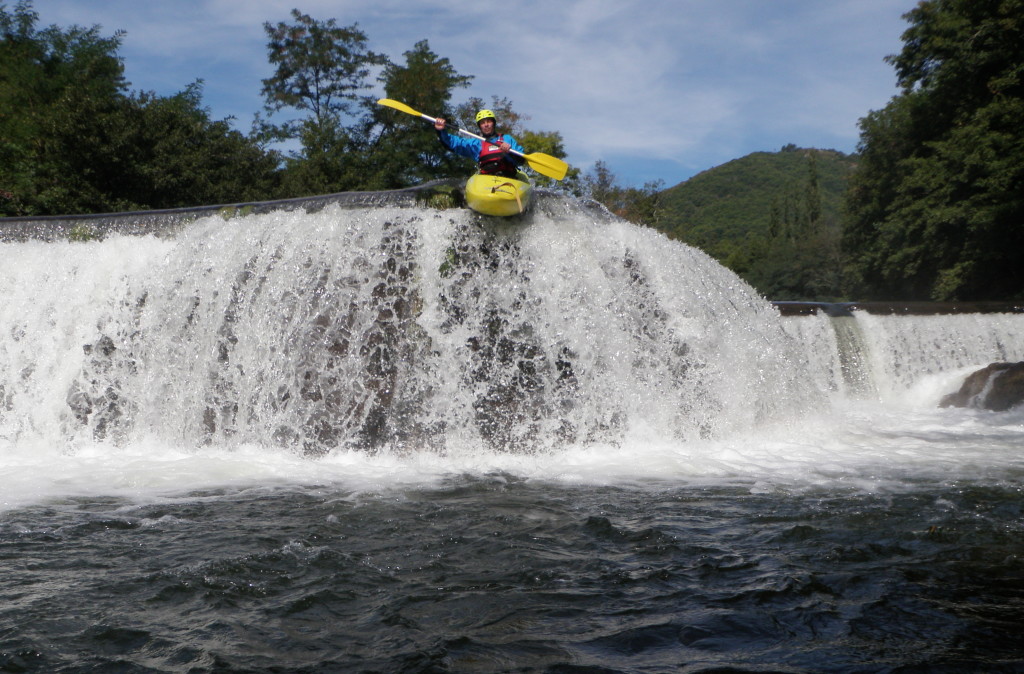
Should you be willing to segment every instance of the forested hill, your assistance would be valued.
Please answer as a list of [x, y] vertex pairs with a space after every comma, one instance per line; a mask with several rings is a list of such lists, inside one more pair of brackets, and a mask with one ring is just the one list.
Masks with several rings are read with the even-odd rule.
[[768, 236], [774, 212], [780, 221], [800, 217], [799, 211], [806, 209], [812, 171], [816, 170], [822, 217], [828, 221], [838, 222], [848, 178], [855, 164], [855, 156], [831, 150], [814, 150], [788, 147], [779, 152], [756, 152], [705, 171], [663, 192], [658, 227], [671, 236], [704, 247], [714, 247], [723, 240], [741, 240], [750, 232]]
[[[670, 236], [701, 248], [737, 272], [762, 292], [776, 299], [803, 299], [809, 297], [836, 296], [840, 291], [837, 279], [825, 278], [813, 269], [794, 269], [792, 263], [813, 265], [814, 255], [821, 261], [838, 255], [838, 238], [845, 191], [857, 157], [832, 150], [803, 149], [790, 145], [777, 152], [756, 152], [703, 172], [660, 193], [660, 209], [655, 226]], [[781, 255], [789, 259], [789, 272], [777, 267], [773, 260]]]

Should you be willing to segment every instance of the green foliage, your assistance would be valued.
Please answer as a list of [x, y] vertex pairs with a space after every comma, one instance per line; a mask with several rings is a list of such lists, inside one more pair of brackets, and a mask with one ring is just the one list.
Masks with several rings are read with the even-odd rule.
[[825, 227], [818, 225], [802, 237], [793, 239], [784, 237], [769, 238], [751, 237], [744, 242], [749, 261], [746, 268], [737, 268], [727, 259], [724, 264], [731, 268], [767, 297], [780, 300], [837, 301], [846, 299], [840, 245], [840, 228], [831, 226]]
[[309, 116], [276, 126], [257, 117], [256, 134], [262, 140], [299, 139], [302, 149], [288, 158], [281, 178], [283, 196], [301, 196], [356, 190], [364, 184], [365, 158], [360, 156], [366, 145], [364, 136], [368, 123], [365, 116], [368, 102], [363, 93], [370, 88], [370, 75], [372, 67], [386, 64], [386, 57], [367, 50], [367, 37], [356, 24], [340, 28], [334, 19], [319, 21], [295, 9], [291, 13], [294, 23], [263, 24], [268, 38], [268, 59], [275, 68], [274, 76], [263, 80], [262, 92], [268, 112], [278, 112], [286, 108], [307, 112]]
[[618, 184], [617, 178], [604, 161], [598, 160], [592, 170], [581, 179], [581, 194], [601, 203], [616, 215], [637, 224], [652, 226], [658, 221], [663, 203], [662, 181], [655, 181], [645, 184], [642, 188], [624, 187]]
[[883, 108], [861, 119], [861, 165], [853, 181], [848, 201], [851, 217], [843, 237], [850, 274], [864, 298], [958, 300], [1024, 299], [1024, 103], [1024, 3], [1020, 0], [929, 0], [905, 15], [912, 26], [903, 34], [904, 50], [887, 59], [896, 69], [902, 93]]
[[264, 29], [270, 40], [267, 46], [269, 62], [276, 68], [273, 76], [263, 80], [263, 93], [269, 110], [278, 111], [285, 107], [311, 111], [318, 126], [325, 126], [341, 116], [353, 113], [361, 92], [369, 88], [370, 67], [385, 63], [384, 57], [366, 50], [367, 37], [355, 24], [345, 27], [338, 27], [335, 20], [318, 21], [294, 8], [291, 13], [295, 23], [264, 24]]
[[663, 192], [655, 226], [672, 237], [701, 248], [748, 281], [763, 294], [774, 299], [831, 301], [843, 297], [839, 244], [843, 199], [856, 158], [831, 150], [806, 150], [790, 144], [777, 153], [754, 153], [709, 170]]
[[121, 93], [125, 86], [121, 65], [115, 54], [121, 39], [120, 33], [110, 38], [101, 38], [96, 28], [86, 30], [76, 26], [64, 31], [52, 26], [41, 31], [36, 29], [38, 17], [29, 1], [21, 0], [10, 14], [4, 6], [0, 6], [0, 187], [9, 197], [0, 202], [0, 214], [6, 215], [60, 212], [66, 196], [71, 190], [62, 179], [63, 158], [50, 137], [63, 118], [78, 114], [79, 110], [101, 107]]
[[[466, 174], [464, 161], [446, 150], [438, 141], [434, 129], [425, 121], [386, 107], [374, 105], [374, 117], [377, 133], [369, 147], [367, 163], [372, 168], [368, 176], [368, 184], [377, 189], [404, 187], [430, 180], [457, 176]], [[450, 117], [450, 102], [455, 89], [468, 87], [473, 77], [459, 74], [448, 59], [439, 56], [431, 50], [427, 41], [423, 40], [404, 53], [405, 64], [388, 63], [379, 79], [384, 86], [386, 97], [404, 102], [417, 110], [430, 111], [432, 115]]]
[[231, 129], [228, 120], [211, 120], [207, 109], [201, 107], [201, 84], [196, 82], [174, 96], [163, 97], [150, 93], [135, 94], [124, 101], [124, 114], [114, 121], [112, 133], [105, 143], [99, 143], [95, 151], [106, 159], [103, 165], [114, 168], [106, 186], [111, 195], [122, 189], [125, 198], [139, 207], [158, 208], [259, 200], [275, 192], [277, 181], [276, 170], [279, 160], [275, 153], [266, 153], [251, 140]]
[[102, 212], [172, 207], [263, 198], [275, 189], [277, 157], [260, 149], [255, 142], [231, 130], [227, 121], [212, 121], [201, 105], [201, 85], [197, 82], [170, 98], [147, 93], [127, 94], [118, 52], [122, 33], [110, 38], [99, 37], [98, 28], [36, 29], [37, 17], [27, 0], [21, 1], [12, 14], [0, 5], [0, 191], [0, 215], [21, 215]]
[[[843, 195], [855, 162], [854, 158], [832, 150], [785, 149], [779, 153], [757, 152], [703, 172], [663, 192], [664, 210], [657, 226], [673, 237], [703, 248], [714, 255], [715, 246], [724, 241], [737, 242], [751, 233], [768, 237], [773, 227], [787, 226], [798, 229], [814, 218], [837, 224], [841, 216]], [[794, 230], [789, 236], [800, 235]]]

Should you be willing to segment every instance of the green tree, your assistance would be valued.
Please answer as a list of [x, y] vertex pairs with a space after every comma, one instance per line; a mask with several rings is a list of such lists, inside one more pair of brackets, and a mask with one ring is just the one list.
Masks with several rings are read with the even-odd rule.
[[927, 0], [905, 15], [911, 26], [903, 35], [904, 50], [886, 59], [895, 67], [902, 92], [884, 108], [861, 119], [861, 164], [851, 184], [847, 205], [851, 215], [844, 232], [843, 245], [856, 292], [867, 298], [961, 300], [1024, 299], [1024, 153], [1024, 0]]
[[[544, 153], [565, 160], [568, 156], [565, 148], [563, 136], [557, 131], [534, 131], [525, 128], [517, 137], [527, 153]], [[582, 190], [582, 174], [580, 169], [570, 165], [565, 177], [560, 182], [538, 173], [532, 176], [534, 182], [538, 187], [556, 188], [568, 194], [579, 194]]]
[[179, 207], [263, 199], [274, 193], [278, 160], [274, 153], [267, 153], [242, 134], [231, 129], [229, 120], [213, 121], [201, 103], [202, 85], [198, 81], [176, 95], [164, 97], [151, 92], [139, 92], [97, 103], [86, 101], [77, 106], [59, 106], [45, 140], [46, 155], [60, 158], [49, 164], [55, 172], [48, 181], [55, 186], [43, 193], [60, 212], [96, 212]]
[[761, 294], [774, 300], [837, 301], [844, 299], [843, 293], [844, 283], [840, 245], [840, 229], [834, 226], [817, 229], [805, 236], [793, 238], [783, 236], [767, 239], [755, 234], [749, 234], [744, 242], [745, 266], [737, 266], [734, 260], [726, 258], [723, 263], [753, 285]]
[[[375, 106], [373, 119], [375, 131], [366, 163], [372, 167], [369, 186], [374, 189], [400, 188], [430, 180], [465, 175], [463, 160], [446, 150], [437, 140], [434, 129], [424, 120], [381, 106]], [[404, 54], [405, 64], [387, 63], [379, 79], [388, 98], [401, 101], [432, 116], [454, 117], [450, 102], [455, 89], [468, 87], [474, 77], [459, 74], [448, 59], [440, 57], [431, 50], [427, 40], [422, 40]]]
[[856, 158], [835, 151], [799, 148], [789, 143], [776, 153], [756, 152], [701, 173], [680, 184], [659, 193], [660, 204], [655, 226], [670, 236], [704, 250], [771, 299], [832, 301], [844, 298], [839, 247], [841, 203]]
[[819, 183], [819, 178], [817, 162], [817, 153], [812, 151], [808, 155], [808, 171], [805, 192], [806, 221], [809, 228], [816, 229], [820, 226], [822, 215], [822, 202]]
[[[772, 200], [769, 212], [768, 226], [764, 236], [748, 233], [744, 242], [747, 253], [745, 268], [738, 268], [727, 258], [724, 264], [738, 273], [766, 296], [779, 300], [835, 301], [843, 298], [843, 282], [840, 240], [841, 232], [837, 219], [824, 211], [817, 150], [806, 151], [806, 172], [800, 180], [794, 180]], [[795, 147], [786, 146], [781, 150], [785, 153], [797, 152]]]
[[[367, 37], [356, 24], [338, 28], [335, 18], [320, 22], [294, 8], [291, 13], [295, 23], [263, 24], [268, 38], [268, 59], [276, 68], [272, 77], [262, 80], [262, 91], [268, 111], [277, 112], [285, 108], [308, 111], [316, 125], [322, 128], [335, 123], [341, 118], [358, 112], [363, 93], [371, 87], [369, 80], [371, 67], [385, 63], [384, 57], [367, 50]], [[284, 132], [294, 137], [301, 132], [290, 124]]]
[[272, 191], [278, 158], [238, 132], [232, 131], [228, 120], [213, 121], [201, 103], [201, 83], [196, 82], [174, 96], [161, 97], [151, 93], [128, 94], [118, 50], [123, 33], [104, 39], [96, 28], [35, 28], [38, 17], [27, 0], [21, 1], [12, 14], [0, 5], [0, 208], [4, 215], [87, 213], [255, 200]]
[[[202, 103], [202, 82], [195, 82], [173, 96], [159, 96], [151, 92], [139, 92], [122, 101], [120, 113], [109, 125], [112, 131], [93, 151], [108, 160], [98, 163], [113, 167], [106, 184], [109, 193], [139, 207], [161, 208], [260, 200], [275, 195], [280, 157], [274, 152], [267, 152], [251, 139], [231, 128], [230, 120], [213, 120]], [[65, 145], [71, 145], [74, 139], [68, 138]]]
[[598, 160], [588, 173], [583, 177], [584, 195], [604, 205], [614, 212], [617, 205], [616, 201], [621, 190], [617, 183], [617, 177], [604, 160]]
[[0, 191], [0, 211], [5, 215], [54, 213], [62, 211], [68, 203], [67, 195], [72, 193], [64, 155], [53, 141], [53, 132], [58, 131], [62, 116], [108, 108], [126, 88], [122, 65], [116, 54], [123, 32], [106, 39], [100, 36], [96, 27], [87, 30], [76, 25], [64, 31], [55, 26], [37, 31], [38, 16], [29, 0], [20, 0], [12, 13], [0, 4]]
[[284, 191], [291, 196], [357, 189], [363, 184], [358, 158], [365, 146], [366, 112], [368, 100], [365, 94], [371, 87], [370, 76], [372, 68], [386, 63], [386, 58], [367, 49], [367, 37], [356, 24], [339, 28], [335, 19], [318, 21], [294, 8], [291, 13], [294, 23], [263, 24], [268, 38], [268, 57], [275, 70], [271, 77], [263, 80], [262, 92], [268, 112], [272, 114], [288, 108], [309, 113], [306, 117], [276, 125], [256, 120], [260, 139], [299, 139], [302, 149], [288, 159], [284, 179]]
[[[456, 120], [463, 128], [474, 129], [473, 115], [482, 102], [477, 98], [452, 108], [453, 92], [468, 86], [474, 77], [458, 73], [450, 61], [432, 51], [427, 40], [420, 41], [403, 54], [405, 62], [397, 63], [367, 49], [367, 36], [354, 25], [340, 28], [333, 19], [321, 23], [293, 9], [293, 23], [263, 24], [269, 37], [268, 52], [276, 74], [262, 82], [268, 112], [273, 113], [289, 107], [310, 112], [310, 117], [278, 126], [257, 119], [255, 135], [264, 140], [299, 138], [302, 149], [288, 159], [284, 180], [285, 190], [291, 194], [349, 190], [394, 189], [437, 179], [461, 177], [467, 173], [467, 161], [445, 150], [437, 141], [434, 130], [422, 120], [379, 105], [359, 94], [369, 88], [368, 77], [373, 67], [383, 65], [378, 79], [387, 97], [404, 102], [415, 109]], [[550, 149], [555, 156], [565, 156], [560, 135], [528, 131], [520, 126], [520, 117], [507, 99], [493, 99], [504, 130], [517, 135], [532, 133], [528, 138]]]
[[663, 181], [650, 181], [640, 188], [620, 186], [617, 178], [603, 160], [599, 160], [589, 172], [582, 178], [583, 194], [601, 203], [613, 213], [629, 221], [646, 226], [655, 226], [661, 213]]

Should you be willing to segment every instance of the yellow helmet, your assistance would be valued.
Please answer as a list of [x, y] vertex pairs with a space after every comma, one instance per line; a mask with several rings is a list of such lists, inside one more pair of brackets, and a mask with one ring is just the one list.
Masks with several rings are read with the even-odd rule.
[[494, 112], [488, 109], [482, 109], [477, 113], [476, 118], [476, 123], [479, 124], [483, 120], [489, 118], [497, 120]]

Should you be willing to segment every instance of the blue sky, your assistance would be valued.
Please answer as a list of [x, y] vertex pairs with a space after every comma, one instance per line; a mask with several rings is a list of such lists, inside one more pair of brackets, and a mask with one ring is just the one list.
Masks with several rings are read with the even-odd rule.
[[858, 139], [857, 119], [885, 105], [896, 92], [894, 71], [882, 59], [902, 49], [903, 15], [914, 7], [917, 0], [449, 0], [442, 2], [399, 0], [35, 0], [40, 25], [99, 25], [104, 36], [126, 30], [121, 51], [131, 88], [171, 95], [198, 78], [205, 80], [203, 100], [215, 119], [235, 116], [237, 129], [247, 133], [254, 113], [262, 109], [261, 79], [271, 76], [263, 22], [289, 21], [293, 6], [319, 20], [335, 18], [340, 26], [357, 22], [369, 39], [369, 48], [399, 62], [416, 41], [427, 39], [433, 52], [450, 59], [458, 73], [475, 77], [470, 88], [456, 92], [456, 98], [506, 96], [534, 130], [561, 132], [572, 164], [585, 170], [603, 159], [624, 186], [662, 179], [670, 187], [702, 171], [755, 151], [776, 151], [786, 144], [854, 152]]

